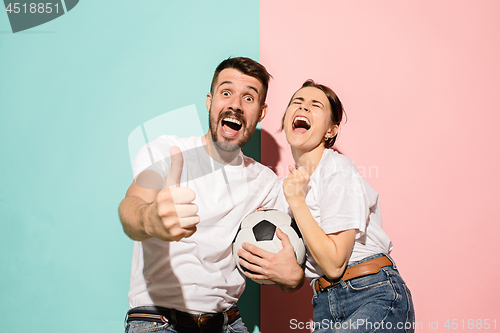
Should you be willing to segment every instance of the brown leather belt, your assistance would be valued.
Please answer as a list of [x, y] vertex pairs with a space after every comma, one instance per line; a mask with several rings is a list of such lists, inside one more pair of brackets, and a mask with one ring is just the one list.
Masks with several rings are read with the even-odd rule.
[[[224, 312], [202, 314], [196, 315], [174, 310], [174, 311], [164, 308], [156, 307], [157, 310], [130, 309], [128, 313], [127, 322], [134, 320], [147, 321], [163, 323], [171, 323], [177, 326], [205, 329], [210, 328], [222, 327], [224, 324]], [[227, 324], [231, 324], [239, 318], [240, 318], [240, 314], [239, 309], [236, 307], [225, 312], [227, 314], [228, 320]]]
[[382, 267], [393, 265], [392, 261], [385, 256], [381, 256], [367, 261], [351, 267], [346, 269], [342, 277], [332, 282], [328, 280], [324, 277], [317, 279], [314, 283], [314, 288], [317, 292], [322, 291], [334, 285], [338, 284], [341, 279], [344, 281], [367, 275], [374, 274], [378, 273]]

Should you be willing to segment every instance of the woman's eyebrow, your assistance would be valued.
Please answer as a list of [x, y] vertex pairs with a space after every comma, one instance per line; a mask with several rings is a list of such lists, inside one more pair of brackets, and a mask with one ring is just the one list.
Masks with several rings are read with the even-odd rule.
[[[292, 101], [299, 100], [303, 102], [304, 101], [306, 100], [302, 97], [296, 97], [292, 99]], [[312, 100], [312, 103], [318, 103], [322, 105], [323, 106], [325, 105], [320, 101], [316, 100]]]

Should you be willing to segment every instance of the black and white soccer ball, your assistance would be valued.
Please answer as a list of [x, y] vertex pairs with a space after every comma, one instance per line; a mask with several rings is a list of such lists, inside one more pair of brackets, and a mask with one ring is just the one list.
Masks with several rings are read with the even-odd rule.
[[[245, 217], [242, 222], [233, 243], [233, 257], [238, 268], [243, 272], [248, 270], [240, 265], [237, 250], [242, 248], [242, 243], [245, 242], [255, 245], [267, 251], [275, 253], [279, 252], [282, 248], [282, 244], [276, 233], [276, 229], [280, 228], [283, 232], [287, 234], [292, 245], [299, 265], [302, 265], [305, 260], [306, 251], [303, 239], [295, 221], [286, 213], [276, 210], [261, 210], [252, 213]], [[274, 284], [269, 281], [253, 280], [260, 284]]]

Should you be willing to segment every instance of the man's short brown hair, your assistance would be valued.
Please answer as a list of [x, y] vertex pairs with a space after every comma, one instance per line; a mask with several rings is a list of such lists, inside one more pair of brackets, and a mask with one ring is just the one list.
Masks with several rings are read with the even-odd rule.
[[235, 69], [246, 75], [253, 77], [260, 81], [262, 83], [263, 87], [260, 103], [262, 105], [264, 104], [267, 96], [267, 92], [269, 83], [271, 76], [263, 65], [249, 58], [243, 57], [237, 57], [233, 58], [229, 58], [221, 62], [216, 69], [214, 73], [211, 85], [210, 93], [213, 95], [215, 90], [215, 86], [217, 82], [220, 72], [225, 69], [230, 68]]

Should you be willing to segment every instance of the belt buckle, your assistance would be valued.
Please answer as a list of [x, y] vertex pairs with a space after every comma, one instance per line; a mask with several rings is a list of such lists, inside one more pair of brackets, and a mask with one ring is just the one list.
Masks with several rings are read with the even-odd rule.
[[203, 325], [207, 326], [207, 321], [204, 320], [207, 319], [207, 320], [213, 316], [211, 315], [202, 314], [198, 316], [197, 321], [197, 325], [199, 329], [203, 328]]
[[[330, 286], [328, 286], [325, 288], [322, 287], [321, 278], [324, 278], [322, 277], [321, 277], [317, 280], [319, 292], [323, 292], [328, 288], [331, 286], [332, 286], [332, 284], [330, 284]], [[329, 281], [325, 279], [326, 281], [332, 283]]]
[[323, 292], [323, 289], [320, 282], [320, 278], [318, 278], [317, 280], [316, 278], [315, 284], [317, 284], [317, 288], [314, 289], [317, 289], [318, 292]]

